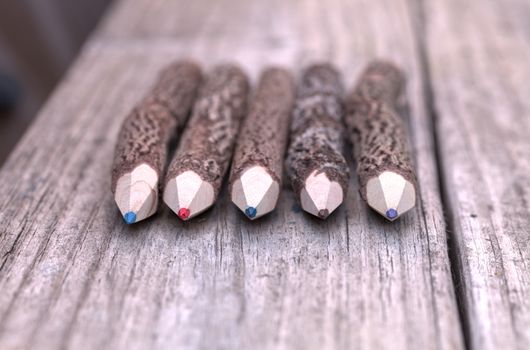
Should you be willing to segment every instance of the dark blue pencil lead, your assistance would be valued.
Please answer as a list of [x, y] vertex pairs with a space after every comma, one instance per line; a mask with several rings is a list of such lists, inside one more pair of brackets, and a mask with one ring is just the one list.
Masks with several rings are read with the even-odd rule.
[[252, 219], [253, 218], [256, 216], [257, 212], [256, 208], [252, 207], [247, 207], [245, 211], [246, 215], [250, 218]]

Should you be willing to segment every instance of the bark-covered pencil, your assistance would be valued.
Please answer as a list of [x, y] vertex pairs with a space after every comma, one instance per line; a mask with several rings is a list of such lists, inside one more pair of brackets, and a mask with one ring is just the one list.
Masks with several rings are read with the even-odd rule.
[[227, 64], [214, 67], [206, 77], [199, 90], [199, 96], [194, 106], [192, 116], [184, 133], [178, 149], [168, 169], [165, 182], [164, 201], [182, 220], [187, 220], [203, 212], [213, 204], [219, 192], [223, 178], [227, 171], [235, 143], [241, 120], [245, 113], [249, 85], [248, 80], [244, 72], [236, 66]]
[[280, 193], [284, 154], [288, 137], [290, 120], [294, 99], [294, 85], [293, 80], [289, 72], [280, 68], [269, 68], [262, 73], [258, 87], [250, 106], [249, 112], [243, 123], [233, 160], [230, 181], [230, 190], [232, 202], [251, 219], [255, 219], [272, 211], [275, 207]]
[[299, 198], [302, 207], [305, 211], [323, 219], [327, 218], [343, 201], [346, 193], [349, 176], [349, 170], [343, 155], [343, 108], [342, 99], [343, 89], [339, 73], [329, 64], [312, 65], [303, 73], [296, 100], [292, 118], [291, 133], [291, 139], [286, 162], [288, 172], [295, 194]]
[[176, 130], [180, 129], [185, 123], [188, 116], [200, 83], [201, 75], [200, 68], [195, 63], [187, 61], [178, 61], [168, 66], [160, 73], [159, 78], [152, 89], [142, 101], [135, 107], [123, 123], [118, 138], [115, 154], [112, 173], [112, 189], [116, 203], [126, 222], [130, 224], [143, 220], [156, 212], [158, 201], [158, 185], [166, 160], [167, 147]]
[[405, 77], [402, 71], [391, 63], [380, 61], [373, 61], [361, 75], [357, 85], [348, 98], [346, 104], [346, 123], [348, 127], [348, 132], [354, 146], [354, 152], [357, 163], [357, 169], [360, 185], [360, 194], [369, 206], [389, 220], [393, 221], [415, 206], [416, 196], [416, 178], [409, 150], [407, 136], [404, 121], [398, 114], [397, 107], [398, 100], [405, 95]]

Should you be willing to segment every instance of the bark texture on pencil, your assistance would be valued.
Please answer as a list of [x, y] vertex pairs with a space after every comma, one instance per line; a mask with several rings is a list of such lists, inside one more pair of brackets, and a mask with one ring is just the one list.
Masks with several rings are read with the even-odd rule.
[[391, 221], [396, 219], [407, 211], [414, 207], [416, 198], [416, 179], [410, 153], [404, 120], [398, 114], [398, 101], [405, 96], [405, 77], [402, 71], [391, 63], [383, 61], [375, 61], [370, 64], [362, 74], [356, 87], [347, 99], [347, 104], [346, 122], [354, 149], [360, 185], [360, 192], [362, 197], [372, 208]]
[[346, 194], [349, 176], [349, 170], [343, 155], [343, 105], [342, 101], [343, 89], [339, 73], [329, 64], [312, 65], [303, 73], [299, 87], [292, 118], [291, 133], [291, 139], [286, 162], [288, 172], [295, 194], [300, 200], [303, 209], [308, 212], [323, 219], [333, 212], [343, 201]]
[[236, 66], [229, 64], [215, 66], [205, 79], [199, 90], [199, 96], [194, 106], [192, 117], [184, 133], [177, 152], [168, 169], [164, 194], [164, 201], [181, 219], [185, 220], [194, 217], [211, 206], [216, 198], [229, 165], [241, 121], [245, 113], [249, 87], [248, 79], [244, 72]]
[[131, 223], [137, 222], [151, 216], [157, 210], [159, 180], [165, 164], [168, 145], [174, 135], [176, 130], [184, 125], [191, 109], [201, 78], [201, 71], [197, 64], [189, 61], [178, 61], [162, 70], [156, 83], [147, 95], [132, 111], [123, 123], [118, 138], [115, 154], [112, 173], [112, 189], [117, 204], [126, 222]]
[[284, 157], [289, 131], [289, 127], [294, 99], [294, 84], [291, 74], [286, 70], [279, 68], [269, 68], [262, 73], [258, 87], [250, 107], [249, 112], [243, 123], [233, 160], [230, 181], [231, 200], [251, 219], [260, 217], [270, 212], [275, 208], [280, 192]]

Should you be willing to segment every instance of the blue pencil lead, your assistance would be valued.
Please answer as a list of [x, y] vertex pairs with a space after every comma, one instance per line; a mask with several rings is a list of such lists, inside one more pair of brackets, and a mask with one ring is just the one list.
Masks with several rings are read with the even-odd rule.
[[392, 208], [387, 210], [386, 215], [389, 219], [395, 219], [398, 215], [398, 213], [396, 209], [395, 209]]
[[246, 215], [250, 218], [252, 219], [253, 218], [256, 216], [257, 212], [256, 208], [252, 207], [247, 207], [245, 211]]
[[129, 224], [135, 223], [136, 219], [136, 214], [133, 212], [127, 212], [123, 217], [126, 223]]

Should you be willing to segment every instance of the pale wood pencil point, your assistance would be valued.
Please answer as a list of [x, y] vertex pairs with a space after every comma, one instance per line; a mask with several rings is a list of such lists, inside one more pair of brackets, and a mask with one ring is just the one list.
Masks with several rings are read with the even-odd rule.
[[366, 200], [370, 207], [392, 222], [404, 213], [411, 209], [415, 206], [416, 196], [416, 192], [413, 184], [402, 176], [392, 171], [386, 171], [375, 177], [373, 177], [366, 183]]
[[206, 181], [202, 180], [198, 174], [192, 171], [186, 171], [181, 174], [169, 180], [166, 185], [164, 192], [164, 199], [167, 205], [183, 220], [188, 220], [198, 215], [210, 207], [213, 203], [215, 198], [214, 193], [214, 189], [211, 184]]
[[130, 172], [125, 174], [118, 179], [114, 197], [118, 207], [125, 221], [130, 224], [140, 221], [150, 216], [156, 211], [158, 199], [158, 176], [156, 171], [150, 166], [146, 164], [141, 164]]
[[256, 166], [243, 172], [238, 179], [236, 179], [232, 185], [231, 197], [234, 204], [252, 220], [256, 219], [268, 213], [274, 209], [276, 205], [280, 191], [280, 185], [278, 181], [274, 180], [265, 168]]
[[326, 218], [342, 203], [344, 198], [343, 189], [338, 182], [330, 180], [325, 173], [318, 174], [317, 171], [313, 171], [305, 181], [304, 187], [301, 189], [300, 198], [302, 207], [305, 211], [322, 219]]

